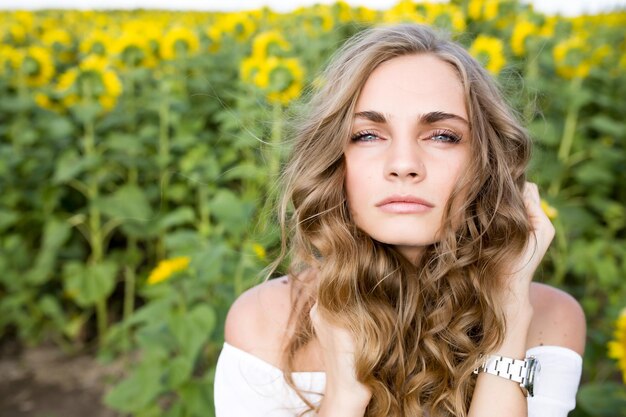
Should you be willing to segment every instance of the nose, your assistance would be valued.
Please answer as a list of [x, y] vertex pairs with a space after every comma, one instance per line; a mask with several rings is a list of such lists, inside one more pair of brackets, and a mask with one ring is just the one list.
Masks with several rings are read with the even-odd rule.
[[422, 181], [426, 176], [426, 170], [423, 161], [423, 156], [416, 140], [407, 138], [408, 139], [397, 139], [391, 141], [386, 153], [385, 166], [385, 177], [390, 180], [395, 181], [406, 181], [415, 182]]

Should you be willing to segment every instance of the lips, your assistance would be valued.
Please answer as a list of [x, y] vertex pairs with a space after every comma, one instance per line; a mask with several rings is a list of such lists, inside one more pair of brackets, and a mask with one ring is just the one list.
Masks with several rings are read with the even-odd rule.
[[426, 212], [434, 208], [435, 205], [423, 199], [412, 196], [407, 196], [395, 195], [386, 198], [377, 203], [376, 207], [380, 208], [383, 212], [398, 214], [409, 214]]

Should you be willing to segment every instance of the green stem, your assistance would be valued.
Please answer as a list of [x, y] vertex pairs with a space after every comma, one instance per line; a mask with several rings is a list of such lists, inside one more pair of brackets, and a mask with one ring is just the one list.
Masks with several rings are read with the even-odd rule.
[[[123, 311], [123, 318], [125, 322], [132, 314], [134, 310], [135, 284], [136, 282], [135, 265], [126, 265], [125, 270], [124, 306]], [[136, 237], [129, 237], [128, 246], [128, 250], [131, 255], [136, 253], [137, 247]]]
[[536, 52], [534, 50], [529, 50], [525, 64], [525, 71], [524, 77], [527, 95], [524, 108], [524, 123], [530, 123], [534, 117], [535, 113], [535, 90], [530, 91], [530, 87], [534, 86], [537, 79], [539, 71], [538, 66], [538, 58]]
[[566, 234], [562, 223], [558, 217], [554, 219], [554, 223], [556, 234], [556, 242], [557, 254], [554, 261], [555, 271], [552, 282], [556, 285], [561, 285], [565, 277], [567, 270], [567, 265], [568, 243]]
[[[99, 186], [98, 181], [97, 176], [89, 178], [88, 182], [89, 216], [89, 222], [91, 239], [90, 240], [92, 252], [91, 259], [91, 263], [99, 263], [103, 257], [103, 247], [102, 222], [100, 210], [96, 207], [94, 203], [99, 197]], [[93, 120], [84, 123], [85, 132], [84, 139], [84, 148], [85, 156], [89, 158], [95, 155], [96, 151], [95, 146], [95, 137]]]
[[[89, 220], [91, 253], [90, 260], [90, 264], [98, 264], [103, 260], [104, 254], [104, 249], [102, 223], [101, 211], [96, 207], [95, 202], [99, 197], [99, 187], [97, 175], [88, 178]], [[106, 335], [108, 319], [107, 314], [106, 297], [96, 301], [96, 315], [99, 343], [103, 343]], [[85, 131], [83, 145], [84, 143], [84, 152], [86, 157], [91, 157], [96, 154], [94, 121], [90, 119], [84, 123]]]
[[245, 254], [242, 250], [234, 275], [234, 285], [235, 295], [237, 296], [243, 293], [246, 289], [244, 286], [243, 278], [244, 266], [244, 260]]
[[280, 154], [279, 150], [282, 137], [283, 122], [282, 117], [282, 104], [276, 103], [273, 107], [273, 117], [271, 137], [270, 144], [269, 167], [269, 175], [270, 181], [274, 181], [279, 173], [280, 163]]
[[[170, 154], [169, 132], [170, 120], [170, 109], [168, 100], [164, 97], [159, 108], [159, 145], [158, 156], [160, 169], [161, 205], [161, 210], [163, 213], [167, 212], [168, 205], [167, 194], [169, 183], [169, 176], [167, 170], [169, 164]], [[157, 259], [163, 259], [165, 255], [165, 247], [164, 243], [165, 237], [164, 231], [160, 231], [156, 248], [156, 252]]]
[[27, 111], [24, 107], [24, 103], [28, 100], [29, 94], [24, 73], [23, 73], [21, 69], [18, 73], [17, 87], [18, 91], [18, 95], [20, 103], [20, 110], [17, 116], [17, 129], [13, 130], [12, 141], [13, 150], [16, 156], [21, 154], [21, 147], [19, 141], [16, 137], [19, 133], [20, 129], [27, 126], [28, 122], [28, 116]]
[[574, 98], [580, 89], [582, 82], [582, 78], [578, 77], [573, 79], [570, 85], [570, 102], [566, 116], [563, 132], [557, 156], [563, 166], [563, 170], [562, 174], [555, 177], [549, 189], [549, 195], [553, 197], [557, 196], [561, 188], [562, 182], [571, 165], [570, 156], [575, 136], [580, 106], [580, 102]]
[[96, 314], [99, 343], [102, 346], [104, 342], [107, 330], [107, 325], [108, 319], [107, 315], [106, 298], [99, 298], [96, 303]]
[[210, 213], [208, 205], [208, 193], [206, 184], [198, 183], [197, 187], [197, 191], [198, 207], [200, 218], [199, 230], [200, 234], [204, 237], [209, 237], [211, 229], [210, 220]]
[[[273, 106], [272, 112], [273, 118], [269, 149], [266, 158], [268, 162], [268, 184], [274, 184], [278, 179], [280, 168], [281, 155], [280, 152], [280, 145], [282, 138], [283, 123], [282, 116], [282, 108], [281, 104], [277, 103]], [[273, 199], [275, 192], [275, 188], [268, 187], [267, 192], [267, 197], [259, 215], [259, 219], [258, 223], [260, 232], [264, 233], [269, 223], [272, 213]]]

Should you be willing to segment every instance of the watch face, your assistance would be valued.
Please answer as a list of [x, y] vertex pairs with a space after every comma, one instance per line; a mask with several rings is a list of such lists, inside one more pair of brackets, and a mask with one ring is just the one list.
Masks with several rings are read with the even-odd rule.
[[534, 386], [536, 379], [537, 375], [541, 369], [539, 361], [535, 357], [531, 357], [527, 358], [527, 370], [525, 383], [521, 384], [520, 385], [525, 396], [534, 396]]

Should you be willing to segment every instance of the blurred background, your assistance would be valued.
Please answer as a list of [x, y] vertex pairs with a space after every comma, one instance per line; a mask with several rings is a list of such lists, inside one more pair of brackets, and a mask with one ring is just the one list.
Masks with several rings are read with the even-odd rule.
[[[579, 9], [560, 9], [561, 14], [514, 0], [456, 0], [440, 3], [406, 1], [356, 4], [337, 2], [280, 9], [234, 2], [240, 11], [132, 10], [147, 4], [125, 2], [125, 10], [80, 10], [74, 3], [30, 0], [6, 5], [0, 13], [0, 376], [0, 416], [18, 417], [154, 417], [213, 416], [213, 369], [223, 341], [223, 323], [228, 307], [238, 294], [262, 280], [261, 270], [276, 256], [279, 243], [271, 204], [294, 113], [332, 52], [348, 37], [374, 24], [406, 21], [430, 24], [445, 29], [488, 67], [536, 141], [529, 178], [538, 184], [558, 234], [535, 280], [562, 288], [581, 301], [588, 320], [588, 337], [576, 417], [626, 416], [626, 93], [626, 11], [622, 2], [579, 4]], [[27, 7], [67, 8], [63, 10], [8, 10]], [[94, 2], [80, 4], [81, 9], [99, 6]], [[123, 8], [112, 0], [107, 5]]]

